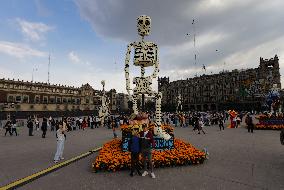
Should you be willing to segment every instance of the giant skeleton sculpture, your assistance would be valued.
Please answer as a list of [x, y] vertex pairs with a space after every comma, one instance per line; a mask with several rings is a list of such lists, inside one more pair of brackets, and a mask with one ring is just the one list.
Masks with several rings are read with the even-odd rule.
[[[133, 110], [134, 114], [138, 115], [137, 100], [138, 96], [142, 94], [146, 94], [150, 96], [154, 96], [156, 100], [156, 113], [155, 111], [156, 121], [154, 131], [155, 135], [168, 140], [172, 137], [161, 129], [161, 105], [162, 93], [153, 91], [151, 87], [152, 79], [156, 78], [159, 71], [158, 46], [152, 42], [148, 42], [144, 41], [144, 37], [150, 35], [151, 21], [151, 17], [144, 15], [142, 15], [137, 18], [137, 24], [138, 34], [142, 37], [141, 41], [131, 43], [127, 46], [127, 50], [125, 62], [125, 71], [126, 85], [126, 89], [133, 103]], [[133, 93], [131, 96], [131, 91], [129, 73], [129, 64], [131, 52], [132, 46], [134, 50], [134, 66], [139, 66], [141, 69], [141, 77], [135, 77], [133, 80], [133, 84], [137, 86], [133, 89]], [[151, 67], [154, 66], [154, 70], [151, 76], [145, 76], [145, 67]]]
[[103, 93], [101, 97], [101, 105], [99, 109], [99, 114], [100, 124], [103, 125], [104, 125], [104, 121], [107, 116], [109, 116], [109, 106], [108, 108], [109, 103], [110, 103], [108, 98], [105, 93], [104, 87], [105, 85], [105, 81], [103, 81], [105, 80], [101, 81], [101, 83], [103, 87]]

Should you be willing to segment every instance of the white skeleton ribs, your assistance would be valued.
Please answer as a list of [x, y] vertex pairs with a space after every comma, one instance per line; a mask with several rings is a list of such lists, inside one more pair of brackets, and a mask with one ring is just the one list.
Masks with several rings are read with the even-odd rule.
[[[171, 138], [168, 134], [163, 131], [161, 127], [161, 103], [162, 93], [158, 93], [152, 90], [152, 80], [157, 77], [159, 70], [158, 47], [155, 43], [151, 42], [144, 42], [144, 36], [148, 36], [150, 33], [151, 24], [151, 20], [149, 16], [144, 15], [137, 17], [137, 24], [138, 34], [142, 37], [142, 41], [130, 43], [127, 47], [126, 57], [125, 62], [125, 69], [124, 67], [126, 82], [126, 89], [133, 103], [133, 110], [135, 114], [138, 114], [137, 103], [137, 98], [142, 94], [146, 94], [150, 96], [154, 96], [156, 101], [156, 111], [155, 113], [156, 117], [155, 134], [167, 140]], [[134, 49], [134, 53], [133, 62], [134, 66], [139, 66], [141, 69], [141, 76], [133, 78], [133, 84], [136, 86], [132, 90], [130, 85], [129, 70], [129, 66], [131, 51], [132, 47]], [[150, 67], [154, 65], [154, 70], [151, 76], [145, 76], [145, 67]], [[133, 94], [130, 93], [133, 91]]]

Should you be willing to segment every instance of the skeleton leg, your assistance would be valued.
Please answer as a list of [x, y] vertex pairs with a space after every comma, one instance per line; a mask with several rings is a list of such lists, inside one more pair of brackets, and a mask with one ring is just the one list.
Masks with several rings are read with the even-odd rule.
[[133, 106], [133, 110], [134, 114], [138, 115], [136, 114], [138, 114], [137, 101], [137, 96], [135, 95], [133, 95], [132, 100]]
[[129, 44], [127, 47], [126, 57], [125, 62], [125, 69], [124, 67], [126, 82], [126, 89], [128, 93], [128, 95], [130, 95], [130, 91], [131, 89], [130, 85], [129, 70], [129, 65], [131, 50], [132, 44]]

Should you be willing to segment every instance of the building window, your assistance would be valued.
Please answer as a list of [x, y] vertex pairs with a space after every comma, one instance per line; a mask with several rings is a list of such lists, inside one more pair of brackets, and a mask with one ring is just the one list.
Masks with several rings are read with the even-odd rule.
[[54, 96], [52, 96], [49, 98], [49, 102], [52, 104], [56, 103], [55, 102], [55, 100]]
[[67, 103], [67, 99], [65, 98], [63, 98], [63, 103]]
[[71, 98], [68, 98], [67, 100], [70, 105], [71, 102]]
[[76, 101], [77, 104], [80, 104], [80, 98], [77, 98]]
[[48, 103], [48, 98], [49, 97], [45, 96], [43, 98], [43, 103], [46, 104]]
[[28, 95], [24, 95], [23, 98], [23, 103], [29, 103], [29, 96]]
[[14, 96], [10, 95], [8, 97], [8, 102], [14, 102]]
[[59, 97], [57, 97], [57, 104], [60, 104], [61, 102], [61, 98]]
[[35, 99], [35, 103], [40, 103], [40, 96], [36, 96]]
[[76, 103], [76, 99], [72, 98], [72, 104], [75, 104]]
[[90, 99], [86, 98], [86, 104], [89, 104], [89, 100]]

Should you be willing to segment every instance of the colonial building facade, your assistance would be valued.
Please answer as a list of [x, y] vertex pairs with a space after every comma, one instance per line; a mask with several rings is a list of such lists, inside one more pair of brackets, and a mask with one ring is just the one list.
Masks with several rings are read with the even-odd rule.
[[[79, 88], [67, 86], [59, 85], [53, 85], [45, 83], [22, 81], [18, 80], [0, 79], [0, 110], [2, 117], [6, 113], [17, 113], [21, 115], [23, 112], [32, 114], [35, 113], [39, 114], [44, 112], [53, 115], [55, 115], [51, 113], [59, 113], [63, 115], [66, 113], [74, 112], [80, 114], [95, 114], [101, 104], [101, 91], [95, 90], [88, 84], [83, 85]], [[110, 111], [116, 111], [116, 91], [113, 89], [106, 93], [108, 94], [110, 101]]]
[[260, 58], [259, 67], [243, 70], [234, 70], [230, 72], [226, 71], [220, 72], [219, 74], [207, 75], [203, 75], [199, 77], [189, 78], [185, 80], [181, 80], [170, 82], [168, 77], [163, 77], [158, 79], [158, 89], [163, 93], [162, 106], [163, 110], [174, 110], [177, 103], [177, 98], [180, 93], [181, 97], [182, 105], [183, 110], [201, 110], [205, 111], [210, 110], [236, 109], [241, 110], [260, 110], [264, 108], [265, 97], [275, 83], [280, 90], [281, 88], [279, 66], [279, 60], [276, 54], [275, 57], [270, 59], [266, 59]]

